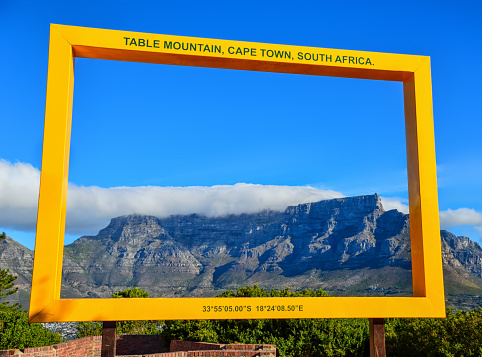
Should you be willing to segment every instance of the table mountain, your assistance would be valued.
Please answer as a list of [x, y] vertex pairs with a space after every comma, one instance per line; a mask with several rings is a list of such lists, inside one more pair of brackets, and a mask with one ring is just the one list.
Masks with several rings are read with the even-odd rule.
[[[266, 211], [255, 214], [228, 215], [223, 217], [209, 217], [197, 215], [183, 215], [164, 218], [134, 214], [115, 218], [95, 236], [84, 236], [65, 247], [62, 297], [107, 297], [116, 291], [136, 286], [150, 292], [151, 296], [173, 297], [178, 296], [212, 296], [225, 290], [256, 283], [262, 287], [280, 289], [288, 286], [294, 290], [306, 288], [321, 288], [337, 296], [391, 295], [398, 296], [411, 295], [411, 270], [408, 216], [395, 210], [385, 211], [377, 194], [328, 200], [289, 207], [283, 212]], [[441, 231], [446, 290], [449, 303], [462, 307], [470, 307], [480, 304], [479, 297], [482, 293], [482, 249], [478, 244], [465, 237], [458, 237], [446, 231]]]

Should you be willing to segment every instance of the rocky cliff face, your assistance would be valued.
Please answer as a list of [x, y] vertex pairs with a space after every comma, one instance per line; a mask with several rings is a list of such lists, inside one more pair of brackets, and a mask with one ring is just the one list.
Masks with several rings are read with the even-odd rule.
[[287, 208], [285, 212], [269, 212], [213, 218], [195, 215], [170, 217], [163, 219], [148, 216], [132, 215], [116, 218], [95, 237], [83, 237], [65, 248], [64, 282], [73, 286], [80, 281], [88, 286], [91, 294], [102, 296], [106, 285], [116, 290], [130, 286], [146, 287], [152, 293], [165, 296], [184, 295], [211, 295], [219, 290], [238, 287], [250, 282], [271, 287], [293, 286], [303, 288], [321, 274], [342, 269], [375, 269], [383, 267], [396, 267], [410, 270], [409, 234], [407, 216], [395, 211], [385, 212], [377, 195], [330, 200], [305, 204]]
[[[149, 291], [154, 296], [211, 296], [227, 289], [255, 283], [267, 288], [322, 288], [335, 295], [411, 295], [411, 271], [409, 225], [408, 216], [395, 210], [385, 211], [378, 196], [372, 195], [329, 200], [289, 207], [283, 212], [268, 211], [255, 214], [236, 215], [214, 218], [195, 215], [160, 218], [137, 215], [117, 217], [95, 237], [83, 237], [65, 248], [64, 279], [65, 295], [102, 297], [131, 286], [138, 286]], [[470, 276], [480, 274], [482, 252], [475, 242], [442, 231], [444, 262], [447, 266], [446, 273], [457, 288], [455, 293], [461, 293], [467, 285], [482, 287], [482, 281], [472, 281]]]
[[482, 278], [482, 249], [479, 244], [478, 244], [467, 237], [457, 236], [447, 231], [443, 230], [441, 231], [442, 243], [442, 255], [444, 264], [455, 268], [462, 267], [467, 271], [477, 277]]
[[25, 303], [29, 300], [30, 290], [30, 286], [32, 277], [33, 261], [34, 255], [32, 251], [15, 241], [10, 237], [6, 235], [5, 239], [0, 240], [0, 269], [9, 269], [11, 274], [17, 276], [17, 278], [14, 282], [19, 289], [18, 293], [10, 296], [9, 301], [14, 303], [18, 302], [26, 306], [29, 305]]
[[[335, 295], [411, 295], [411, 266], [408, 216], [395, 210], [384, 211], [378, 196], [372, 195], [329, 200], [289, 207], [283, 212], [266, 211], [256, 214], [231, 215], [215, 218], [193, 215], [159, 218], [134, 214], [112, 219], [110, 224], [95, 236], [86, 236], [65, 247], [62, 297], [107, 297], [116, 291], [136, 286], [150, 292], [151, 296], [212, 296], [227, 289], [256, 283], [265, 288], [322, 288]], [[442, 230], [443, 255], [446, 277], [451, 295], [482, 292], [482, 250], [478, 244], [464, 237], [459, 237]], [[26, 281], [31, 278], [31, 262], [16, 264], [12, 271], [22, 273]], [[27, 250], [22, 253], [15, 253], [11, 241], [8, 255], [23, 254], [30, 262], [33, 254]], [[5, 266], [13, 266], [14, 262], [5, 260]]]

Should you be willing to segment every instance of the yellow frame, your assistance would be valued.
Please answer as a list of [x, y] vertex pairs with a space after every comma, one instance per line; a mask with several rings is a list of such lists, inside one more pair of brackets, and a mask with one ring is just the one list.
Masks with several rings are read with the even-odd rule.
[[[194, 319], [257, 318], [379, 318], [392, 317], [445, 317], [445, 308], [438, 209], [430, 66], [430, 57], [231, 41], [151, 34], [77, 27], [51, 24], [43, 152], [34, 266], [29, 316], [29, 322]], [[205, 67], [396, 81], [403, 81], [405, 114], [413, 281], [413, 297], [330, 297], [308, 298], [193, 298], [107, 299], [60, 299], [67, 192], [75, 57]]]

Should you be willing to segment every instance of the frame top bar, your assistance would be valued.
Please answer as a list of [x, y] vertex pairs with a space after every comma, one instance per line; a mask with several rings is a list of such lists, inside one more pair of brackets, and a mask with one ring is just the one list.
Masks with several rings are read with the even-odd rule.
[[139, 62], [187, 65], [206, 67], [318, 75], [341, 77], [400, 81], [410, 80], [412, 73], [430, 58], [423, 56], [321, 48], [224, 40], [188, 37], [79, 27], [52, 24], [50, 29], [60, 31], [73, 48], [74, 56], [79, 57]]

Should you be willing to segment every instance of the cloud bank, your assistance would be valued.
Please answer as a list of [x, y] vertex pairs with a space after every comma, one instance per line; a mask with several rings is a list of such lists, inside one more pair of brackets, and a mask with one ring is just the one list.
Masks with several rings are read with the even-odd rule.
[[73, 185], [69, 185], [67, 224], [69, 230], [73, 233], [80, 232], [85, 226], [85, 222], [91, 221], [102, 228], [112, 217], [134, 213], [166, 217], [171, 215], [195, 213], [212, 217], [231, 214], [254, 213], [264, 210], [284, 210], [287, 206], [307, 202], [311, 202], [339, 197], [343, 197], [342, 193], [326, 190], [321, 190], [307, 186], [279, 186], [238, 183], [234, 185], [199, 186], [181, 187], [159, 187], [155, 186], [102, 188], [98, 187], [81, 187]]
[[[197, 214], [209, 216], [221, 216], [229, 214], [253, 213], [265, 210], [283, 210], [288, 206], [334, 198], [343, 197], [340, 192], [319, 189], [308, 186], [280, 186], [239, 183], [234, 185], [175, 187], [159, 187], [155, 186], [103, 188], [94, 186], [86, 187], [69, 184], [67, 205], [66, 234], [95, 234], [109, 222], [113, 217], [135, 213], [165, 217], [178, 214]], [[34, 231], [36, 223], [40, 174], [39, 170], [28, 164], [20, 163], [13, 164], [0, 160], [0, 226], [23, 231]]]
[[465, 208], [454, 209], [456, 210], [449, 209], [440, 212], [440, 223], [443, 228], [449, 229], [453, 229], [457, 227], [462, 227], [468, 228], [468, 232], [464, 231], [461, 232], [463, 235], [478, 234], [481, 242], [482, 242], [482, 212], [479, 212], [473, 209]]
[[[341, 192], [320, 189], [309, 186], [282, 186], [240, 183], [233, 185], [174, 187], [163, 187], [153, 186], [104, 188], [93, 186], [87, 187], [69, 184], [67, 210], [66, 233], [75, 235], [94, 234], [107, 225], [111, 218], [134, 213], [165, 217], [178, 214], [199, 214], [213, 217], [230, 214], [253, 213], [268, 209], [282, 211], [288, 206], [334, 198], [345, 197]], [[33, 232], [36, 226], [40, 173], [38, 169], [29, 164], [21, 163], [12, 164], [0, 159], [0, 226], [26, 232]], [[452, 227], [470, 225], [482, 234], [482, 213], [468, 208], [460, 208], [455, 210], [450, 209], [440, 212], [441, 227]], [[408, 214], [407, 199], [381, 197], [385, 210], [395, 209]]]
[[455, 226], [472, 225], [482, 225], [482, 213], [478, 212], [473, 209], [465, 208], [460, 208], [455, 210], [449, 209], [440, 212], [440, 222], [442, 226], [446, 226], [451, 227]]
[[21, 231], [34, 231], [36, 224], [38, 199], [40, 176], [40, 171], [29, 164], [17, 163], [14, 165], [0, 159], [0, 226], [10, 228], [17, 229]]

